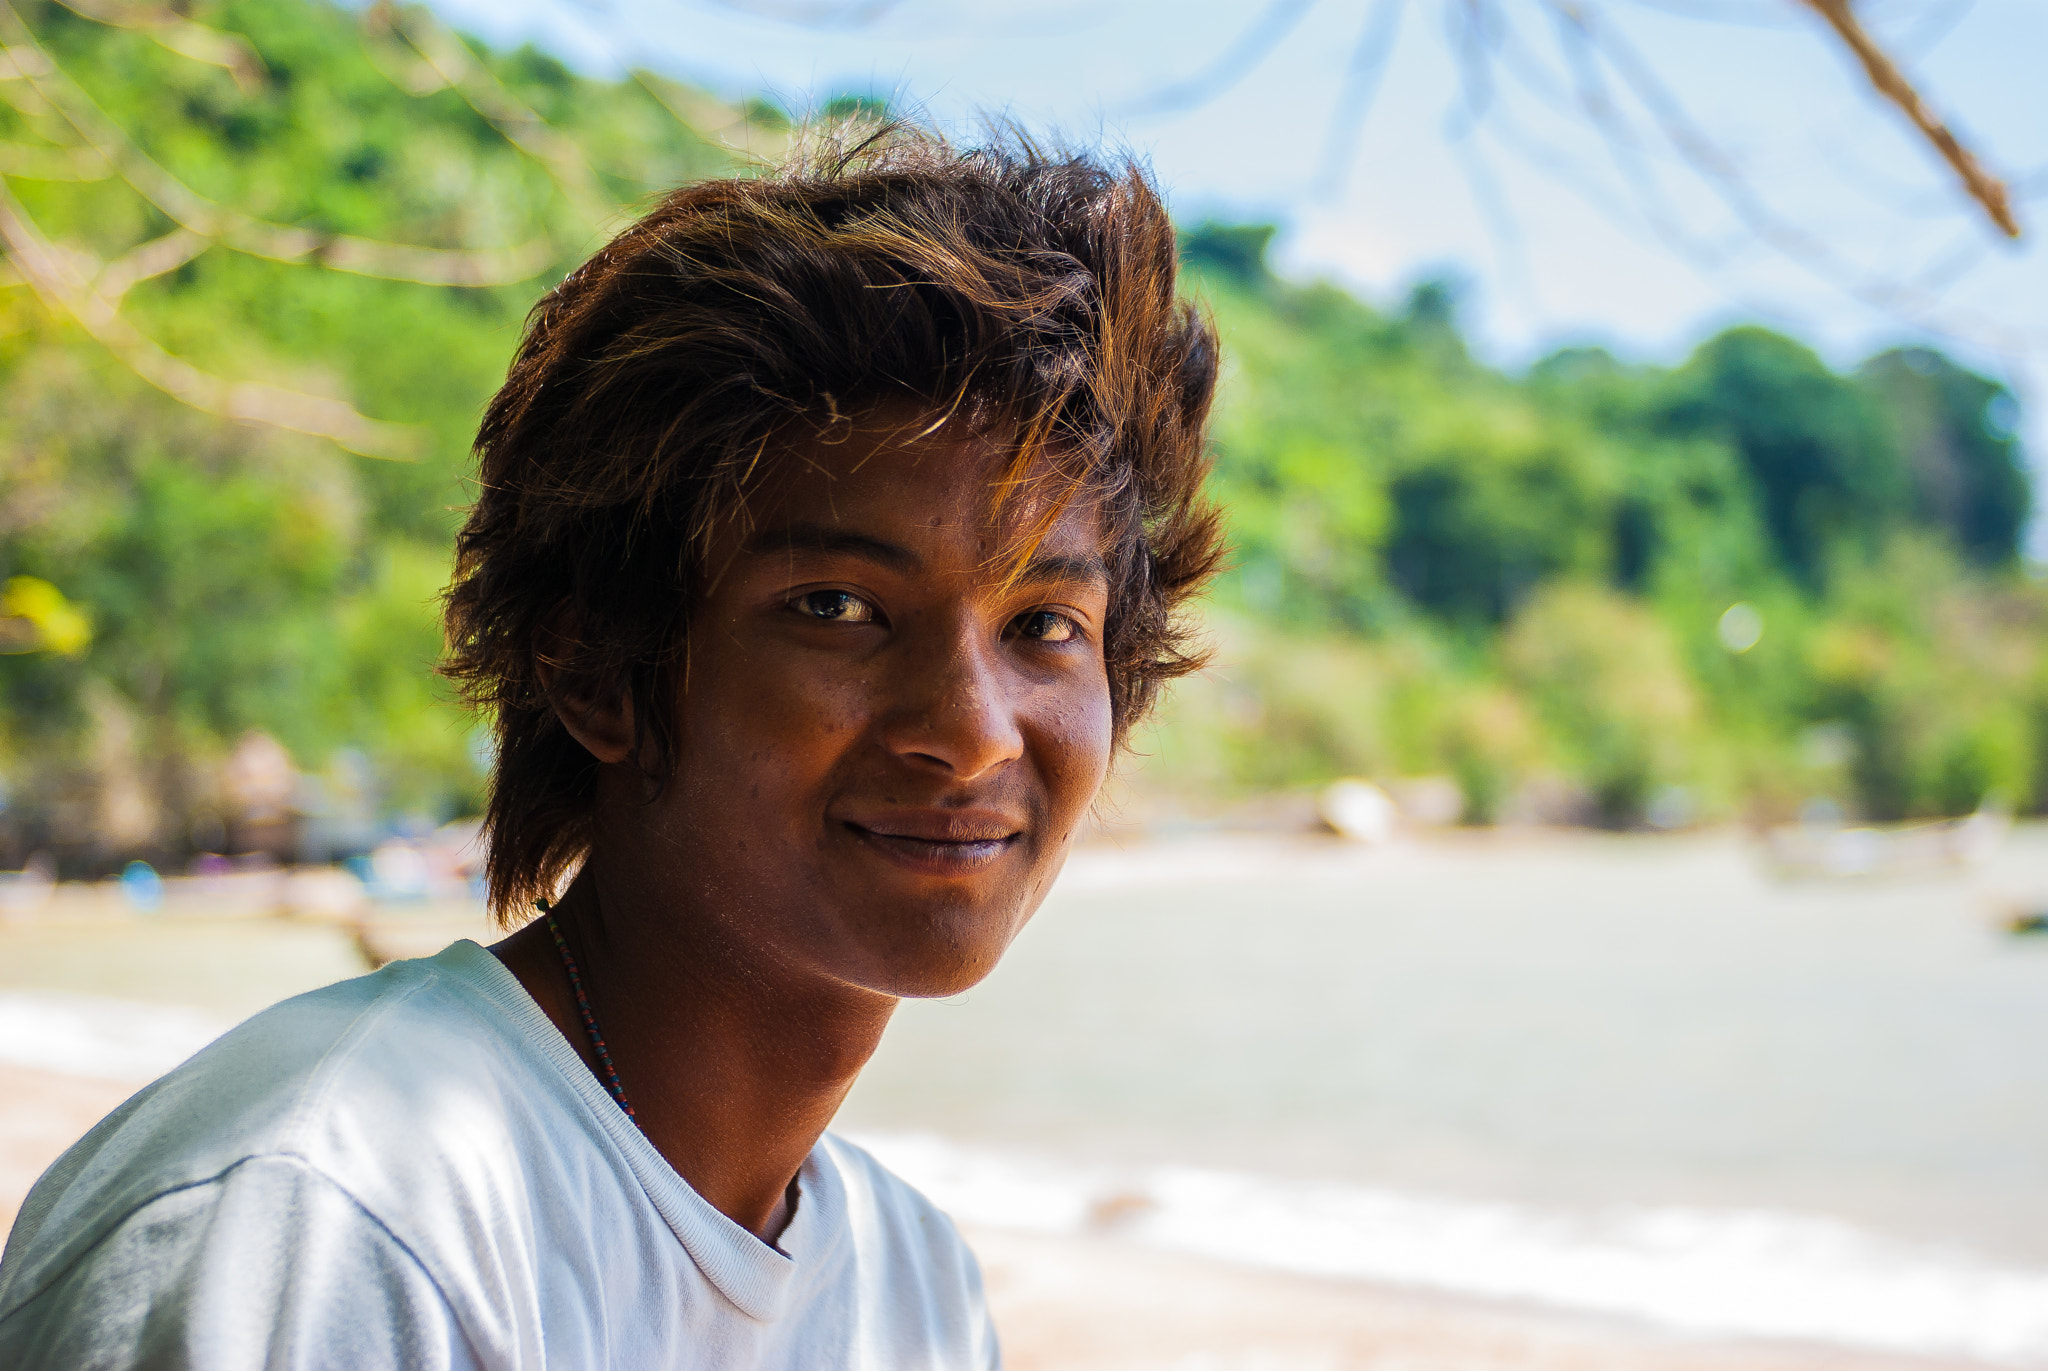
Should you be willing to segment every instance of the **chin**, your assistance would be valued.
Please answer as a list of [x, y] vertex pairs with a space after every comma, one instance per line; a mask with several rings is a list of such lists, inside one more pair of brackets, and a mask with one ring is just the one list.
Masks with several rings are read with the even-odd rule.
[[898, 904], [876, 930], [876, 935], [866, 940], [865, 974], [856, 977], [868, 988], [900, 998], [935, 999], [961, 994], [987, 978], [1036, 908], [944, 907], [922, 911], [923, 917], [906, 927], [905, 908]]
[[980, 983], [993, 971], [999, 958], [998, 953], [981, 962], [961, 962], [917, 968], [909, 974], [898, 974], [890, 978], [893, 983], [873, 987], [898, 998], [907, 999], [944, 999], [964, 993]]

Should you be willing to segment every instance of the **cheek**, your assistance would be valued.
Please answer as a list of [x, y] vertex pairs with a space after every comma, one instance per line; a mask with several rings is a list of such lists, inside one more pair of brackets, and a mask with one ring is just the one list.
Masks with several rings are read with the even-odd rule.
[[1112, 731], [1110, 699], [1106, 677], [1090, 682], [1087, 689], [1060, 692], [1045, 716], [1043, 727], [1043, 765], [1053, 806], [1062, 819], [1071, 822], [1092, 802], [1106, 776], [1112, 752]]
[[694, 676], [680, 702], [684, 762], [711, 791], [729, 788], [740, 777], [753, 778], [748, 790], [757, 797], [806, 786], [833, 767], [863, 726], [871, 704], [869, 686], [858, 674], [820, 671], [816, 663], [786, 660], [772, 650], [732, 654], [717, 663], [693, 663]]

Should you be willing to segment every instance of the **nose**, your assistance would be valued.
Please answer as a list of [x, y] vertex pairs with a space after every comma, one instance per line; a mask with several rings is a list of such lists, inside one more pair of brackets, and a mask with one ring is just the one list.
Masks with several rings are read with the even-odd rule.
[[918, 634], [917, 650], [902, 653], [889, 679], [892, 699], [884, 713], [883, 743], [894, 755], [923, 767], [938, 769], [953, 779], [973, 781], [1021, 757], [1025, 746], [1015, 696], [1017, 684], [1000, 659], [1001, 645], [989, 641], [971, 613], [952, 625], [930, 625]]

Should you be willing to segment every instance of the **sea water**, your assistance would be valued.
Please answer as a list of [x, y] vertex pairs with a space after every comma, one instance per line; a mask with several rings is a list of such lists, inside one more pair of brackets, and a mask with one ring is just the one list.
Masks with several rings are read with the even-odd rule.
[[1986, 869], [1877, 883], [1788, 883], [1772, 878], [1743, 839], [1569, 835], [1444, 839], [1377, 850], [1224, 836], [1083, 854], [989, 982], [952, 1001], [905, 1005], [840, 1122], [965, 1221], [1065, 1232], [1111, 1232], [1136, 1242], [1317, 1275], [1351, 1276], [1634, 1317], [1692, 1332], [1817, 1340], [2015, 1365], [2048, 1365], [2048, 943], [2004, 932], [2011, 910], [2048, 895], [2048, 832], [2023, 829]]

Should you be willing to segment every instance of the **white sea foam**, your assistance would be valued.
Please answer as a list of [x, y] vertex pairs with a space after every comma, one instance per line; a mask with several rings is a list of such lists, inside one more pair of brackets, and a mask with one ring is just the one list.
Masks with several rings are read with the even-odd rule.
[[1345, 1185], [1307, 1183], [1172, 1166], [1123, 1171], [1063, 1166], [1042, 1159], [964, 1148], [930, 1135], [862, 1135], [855, 1139], [962, 1222], [1050, 1233], [1104, 1231], [1149, 1246], [1306, 1274], [1367, 1279], [1635, 1318], [1694, 1334], [1816, 1341], [1897, 1353], [1958, 1357], [2005, 1366], [2048, 1366], [2048, 1271], [2003, 1268], [1962, 1253], [1912, 1246], [1827, 1219], [1763, 1210], [1641, 1209], [1582, 1215]]
[[65, 1074], [140, 1083], [169, 1071], [232, 1026], [198, 1010], [53, 991], [0, 990], [0, 1061]]

